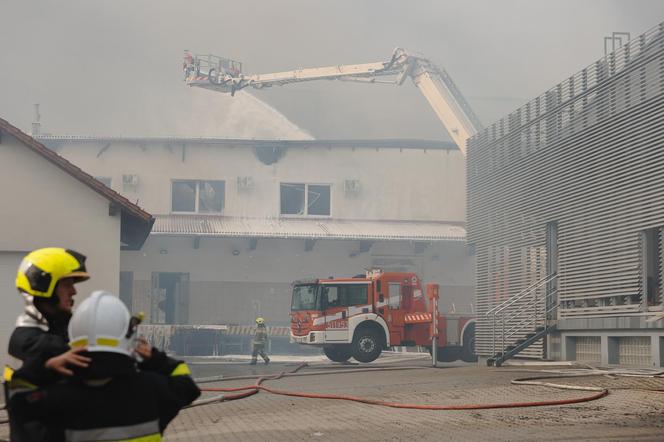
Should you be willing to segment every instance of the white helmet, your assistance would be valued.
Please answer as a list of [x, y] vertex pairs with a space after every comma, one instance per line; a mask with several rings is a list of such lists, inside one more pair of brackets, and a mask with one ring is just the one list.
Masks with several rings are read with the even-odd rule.
[[133, 339], [129, 332], [130, 314], [123, 302], [111, 293], [103, 291], [94, 291], [91, 296], [82, 302], [71, 318], [68, 329], [71, 347], [87, 346], [89, 352], [111, 352], [131, 355]]

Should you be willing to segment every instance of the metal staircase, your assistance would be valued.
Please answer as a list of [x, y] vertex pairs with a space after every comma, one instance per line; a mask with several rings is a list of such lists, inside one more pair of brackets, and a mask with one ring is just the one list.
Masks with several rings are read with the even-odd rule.
[[487, 312], [484, 316], [492, 323], [492, 355], [487, 361], [487, 365], [499, 367], [508, 359], [513, 357], [556, 329], [557, 289], [557, 275], [554, 273], [541, 279]]

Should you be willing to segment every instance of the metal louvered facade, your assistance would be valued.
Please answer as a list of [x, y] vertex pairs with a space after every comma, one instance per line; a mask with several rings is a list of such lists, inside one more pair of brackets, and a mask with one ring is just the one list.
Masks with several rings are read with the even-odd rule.
[[[477, 260], [476, 303], [478, 311], [477, 350], [480, 355], [491, 355], [493, 328], [485, 313], [549, 274], [557, 272], [556, 311], [554, 318], [563, 336], [571, 329], [588, 334], [591, 330], [625, 329], [617, 335], [648, 331], [653, 347], [663, 346], [664, 339], [660, 336], [664, 321], [655, 319], [662, 311], [664, 200], [664, 27], [662, 23], [559, 84], [484, 130], [469, 140], [467, 161], [468, 223], [468, 241], [475, 246]], [[646, 257], [649, 239], [656, 249], [657, 259]], [[542, 341], [525, 356], [542, 356]], [[655, 273], [648, 273], [646, 266], [656, 265]]]

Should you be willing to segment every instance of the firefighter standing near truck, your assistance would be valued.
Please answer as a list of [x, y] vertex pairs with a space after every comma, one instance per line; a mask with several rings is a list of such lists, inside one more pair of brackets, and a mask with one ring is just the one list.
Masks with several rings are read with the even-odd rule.
[[[17, 271], [16, 286], [25, 301], [24, 312], [17, 319], [16, 326], [9, 340], [8, 353], [23, 363], [24, 367], [21, 376], [13, 376], [11, 369], [7, 367], [4, 375], [6, 399], [16, 390], [24, 391], [52, 384], [71, 372], [68, 367], [77, 366], [86, 366], [90, 359], [71, 350], [67, 344], [67, 327], [72, 316], [73, 298], [77, 293], [75, 284], [88, 280], [89, 276], [85, 265], [86, 257], [78, 252], [62, 248], [50, 247], [35, 250], [24, 257]], [[10, 437], [12, 441], [50, 441], [57, 437], [39, 421], [25, 421], [21, 424], [16, 423], [15, 414], [10, 412]]]
[[265, 324], [265, 320], [261, 317], [260, 317], [255, 320], [257, 325], [255, 335], [252, 341], [252, 345], [253, 349], [250, 365], [255, 365], [257, 362], [257, 356], [260, 355], [263, 359], [266, 365], [270, 362], [270, 358], [267, 355], [265, 351], [265, 347], [267, 343], [268, 337], [267, 329]]

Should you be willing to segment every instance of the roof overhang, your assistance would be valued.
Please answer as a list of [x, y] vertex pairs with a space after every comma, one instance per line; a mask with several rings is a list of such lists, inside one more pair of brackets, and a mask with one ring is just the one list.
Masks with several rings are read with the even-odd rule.
[[212, 215], [156, 215], [156, 221], [151, 232], [152, 236], [173, 236], [235, 238], [317, 239], [328, 240], [410, 241], [451, 241], [464, 242], [466, 238], [466, 229], [459, 224], [433, 221], [399, 221], [316, 219], [286, 218], [243, 218]]

